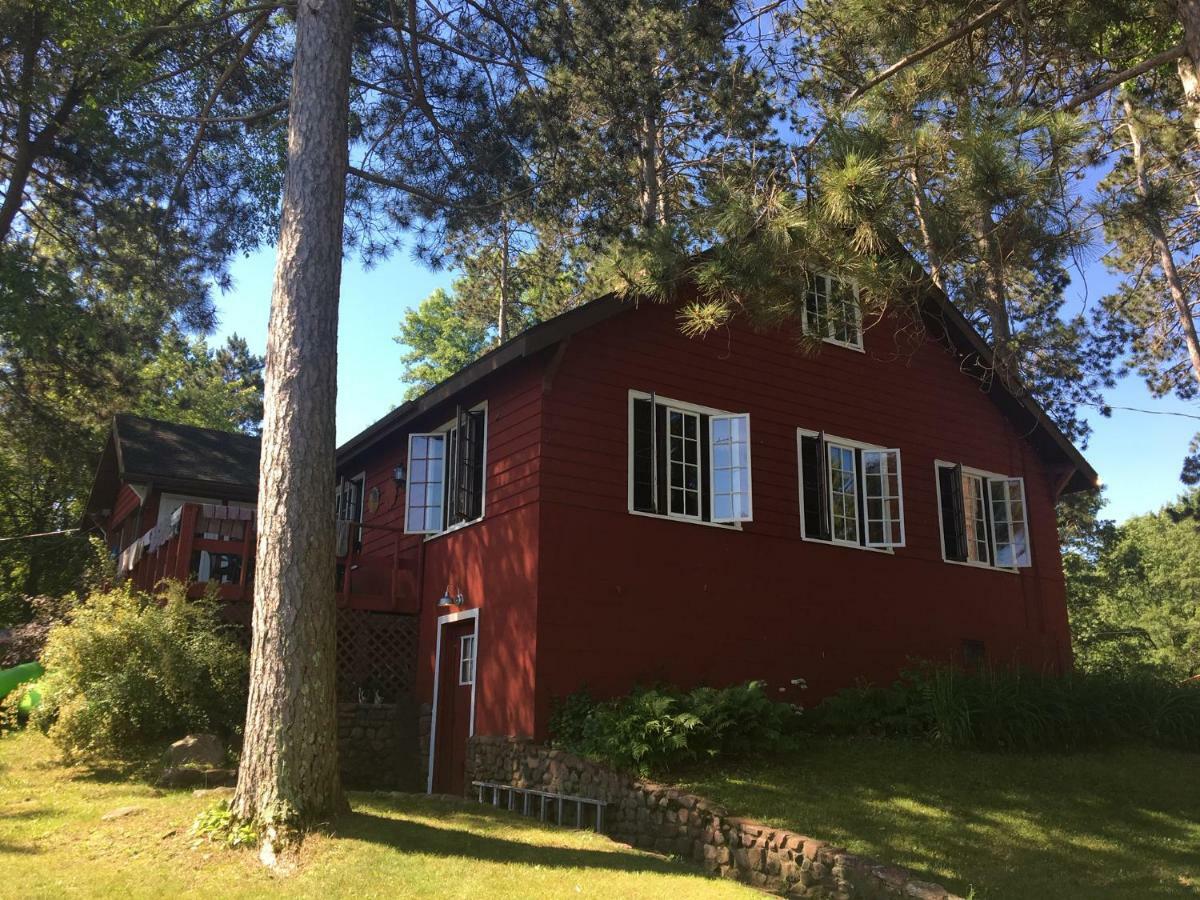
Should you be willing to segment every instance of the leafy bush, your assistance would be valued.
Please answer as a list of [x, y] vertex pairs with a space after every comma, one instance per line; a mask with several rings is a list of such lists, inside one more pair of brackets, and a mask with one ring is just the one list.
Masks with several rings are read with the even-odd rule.
[[983, 670], [970, 673], [948, 668], [930, 668], [911, 673], [889, 687], [859, 687], [838, 693], [817, 706], [805, 720], [810, 729], [825, 733], [864, 733], [891, 736], [926, 737], [951, 746], [991, 749], [1070, 750], [1123, 742], [1143, 742], [1200, 751], [1200, 685], [1178, 683], [1154, 674], [1078, 673], [1060, 677], [1017, 670]]
[[253, 825], [239, 820], [234, 814], [227, 801], [223, 800], [200, 812], [192, 825], [191, 833], [196, 836], [204, 837], [213, 842], [233, 848], [253, 846], [258, 843], [258, 833]]
[[800, 710], [791, 705], [773, 701], [766, 695], [764, 683], [754, 681], [721, 689], [703, 687], [684, 692], [670, 688], [636, 689], [631, 694], [607, 701], [595, 701], [585, 692], [573, 694], [560, 703], [552, 718], [551, 729], [556, 745], [642, 775], [665, 771], [687, 762], [761, 749], [773, 749], [785, 744], [795, 732]]
[[200, 730], [229, 734], [239, 729], [244, 716], [248, 673], [248, 655], [229, 635], [230, 626], [222, 624], [214, 598], [188, 599], [183, 585], [169, 582], [158, 598], [126, 587], [93, 593], [68, 614], [67, 621], [52, 627], [41, 659], [48, 672], [42, 681], [44, 701], [32, 718], [68, 756], [134, 758], [164, 740]]

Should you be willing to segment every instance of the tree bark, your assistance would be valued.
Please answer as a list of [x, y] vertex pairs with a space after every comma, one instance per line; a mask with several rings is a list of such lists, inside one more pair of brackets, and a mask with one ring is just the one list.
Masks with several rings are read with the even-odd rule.
[[913, 208], [922, 240], [924, 250], [930, 269], [930, 276], [935, 285], [945, 293], [946, 289], [941, 257], [934, 245], [932, 234], [929, 228], [925, 207], [924, 185], [921, 180], [916, 164], [909, 168], [907, 175], [912, 190]]
[[1166, 229], [1160, 215], [1149, 202], [1151, 192], [1145, 157], [1145, 149], [1131, 102], [1126, 99], [1123, 104], [1126, 119], [1125, 124], [1131, 138], [1137, 192], [1143, 203], [1142, 221], [1159, 257], [1159, 261], [1184, 339], [1190, 362], [1193, 377], [1200, 383], [1200, 342], [1188, 299], [1166, 235]]
[[977, 211], [977, 227], [976, 242], [983, 273], [983, 299], [989, 320], [996, 370], [1011, 387], [1017, 384], [1018, 369], [1012, 344], [1012, 330], [1007, 304], [1007, 294], [1004, 277], [1005, 273], [1004, 253], [997, 232], [997, 226], [987, 202], [980, 199]]
[[288, 159], [267, 346], [264, 423], [260, 467], [251, 675], [244, 748], [233, 807], [237, 817], [259, 824], [265, 862], [273, 861], [276, 847], [317, 823], [328, 821], [343, 805], [338, 772], [335, 691], [335, 557], [332, 502], [334, 488], [337, 321], [343, 245], [350, 51], [353, 21], [352, 0], [301, 0], [297, 8], [295, 54], [289, 105]]
[[1200, 0], [1177, 0], [1176, 6], [1178, 17], [1184, 32], [1184, 54], [1177, 60], [1177, 69], [1184, 92], [1185, 103], [1191, 116], [1196, 134], [1200, 139]]
[[658, 111], [653, 102], [647, 102], [643, 111], [642, 131], [640, 152], [642, 191], [642, 225], [647, 230], [659, 225], [665, 224], [665, 210], [661, 193], [661, 180], [659, 168], [659, 146]]
[[504, 344], [509, 338], [509, 321], [508, 317], [510, 304], [510, 225], [506, 210], [501, 208], [501, 249], [500, 292], [497, 322], [498, 344]]

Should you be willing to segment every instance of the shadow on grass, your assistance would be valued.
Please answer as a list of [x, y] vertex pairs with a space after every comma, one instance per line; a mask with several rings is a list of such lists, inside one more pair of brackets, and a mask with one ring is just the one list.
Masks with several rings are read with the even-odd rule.
[[1192, 881], [1200, 870], [1200, 780], [1192, 776], [1200, 757], [1168, 751], [1135, 749], [1064, 756], [947, 751], [902, 741], [814, 741], [807, 749], [769, 761], [698, 769], [685, 776], [687, 787], [726, 805], [735, 813], [850, 847], [854, 851], [913, 869], [963, 895], [973, 886], [978, 897], [1133, 898], [1200, 897]]
[[[561, 868], [603, 869], [617, 871], [669, 874], [695, 874], [680, 865], [655, 856], [578, 848], [556, 847], [480, 834], [458, 828], [441, 828], [405, 819], [399, 819], [364, 811], [356, 811], [339, 818], [333, 836], [378, 844], [401, 853], [463, 859], [464, 863], [484, 861]], [[496, 819], [480, 816], [481, 823], [494, 827], [505, 822]]]

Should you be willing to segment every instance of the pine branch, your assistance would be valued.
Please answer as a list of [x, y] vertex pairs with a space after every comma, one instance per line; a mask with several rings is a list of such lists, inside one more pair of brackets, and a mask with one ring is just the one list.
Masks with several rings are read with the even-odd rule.
[[1073, 98], [1064, 108], [1070, 111], [1112, 90], [1125, 82], [1137, 77], [1159, 66], [1182, 57], [1187, 50], [1182, 43], [1175, 47], [1151, 57], [1136, 65], [1114, 75]]

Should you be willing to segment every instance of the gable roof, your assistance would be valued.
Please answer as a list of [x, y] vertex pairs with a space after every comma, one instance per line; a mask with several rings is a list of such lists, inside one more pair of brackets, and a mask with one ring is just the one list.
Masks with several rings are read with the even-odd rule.
[[[492, 350], [413, 400], [407, 401], [341, 445], [337, 451], [338, 464], [409, 424], [422, 414], [497, 371], [638, 305], [636, 300], [610, 293], [534, 326]], [[1045, 457], [1069, 469], [1062, 482], [1062, 492], [1098, 489], [1099, 475], [1030, 393], [1009, 388], [996, 377], [982, 382], [983, 390]], [[921, 310], [932, 337], [948, 344], [958, 357], [963, 370], [984, 375], [993, 369], [994, 356], [989, 345], [905, 249], [899, 249], [916, 268], [921, 284]]]
[[85, 512], [88, 517], [100, 515], [110, 508], [122, 483], [151, 484], [155, 487], [231, 499], [253, 499], [257, 492], [260, 439], [249, 435], [169, 422], [128, 414], [119, 414], [115, 418], [99, 463]]

